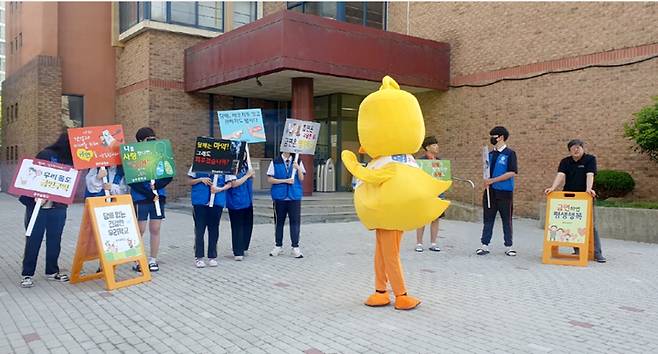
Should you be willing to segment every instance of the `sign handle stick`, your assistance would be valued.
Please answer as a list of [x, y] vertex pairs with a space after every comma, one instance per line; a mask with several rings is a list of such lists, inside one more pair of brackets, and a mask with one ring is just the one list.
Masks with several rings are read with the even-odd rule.
[[491, 208], [490, 201], [490, 193], [489, 188], [488, 186], [486, 190], [487, 194], [487, 208], [489, 209]]
[[[107, 175], [103, 178], [103, 180], [104, 184], [105, 184], [109, 183], [109, 179]], [[105, 189], [103, 185], [103, 190], [104, 190], [105, 196], [110, 196], [110, 191], [109, 191]], [[102, 171], [106, 171], [106, 169], [103, 165], [100, 169]]]
[[44, 199], [40, 198], [35, 198], [35, 206], [32, 213], [31, 217], [26, 230], [25, 236], [27, 237], [31, 236], [38, 214], [44, 201]]
[[250, 159], [249, 145], [250, 144], [246, 143], [245, 150], [246, 150], [247, 160], [248, 170], [252, 170], [253, 169], [252, 166], [251, 157]]
[[[209, 201], [208, 206], [212, 208], [214, 206], [215, 194], [214, 192], [211, 192]], [[213, 178], [213, 182], [212, 185], [213, 187], [217, 185], [219, 175], [218, 174], [214, 174]], [[212, 190], [212, 186], [211, 189]]]
[[[158, 197], [158, 201], [155, 201], [154, 203], [156, 210], [156, 214], [157, 216], [161, 216], [162, 215], [159, 201], [159, 199]], [[151, 180], [150, 183], [151, 183], [151, 187], [153, 191], [154, 194], [159, 197], [158, 191], [157, 190], [155, 187], [155, 180]]]
[[292, 177], [293, 183], [294, 183], [297, 172], [295, 168], [294, 167], [294, 163], [298, 163], [299, 154], [296, 154], [295, 157], [292, 169], [293, 172]]

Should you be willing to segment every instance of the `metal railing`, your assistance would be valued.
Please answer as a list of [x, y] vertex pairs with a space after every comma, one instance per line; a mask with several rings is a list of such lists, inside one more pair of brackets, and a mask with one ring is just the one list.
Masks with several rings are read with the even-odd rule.
[[465, 179], [454, 176], [452, 176], [452, 180], [455, 181], [462, 182], [470, 185], [472, 189], [472, 196], [471, 201], [472, 207], [476, 208], [475, 207], [476, 193], [475, 189], [475, 185], [473, 181], [469, 179]]

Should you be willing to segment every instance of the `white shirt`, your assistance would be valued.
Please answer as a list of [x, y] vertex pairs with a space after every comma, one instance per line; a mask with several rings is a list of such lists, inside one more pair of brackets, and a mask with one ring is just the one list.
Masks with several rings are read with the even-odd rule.
[[494, 146], [494, 150], [499, 151], [497, 152], [501, 152], [508, 146], [505, 144], [503, 145], [499, 148], [495, 148]]
[[[289, 171], [290, 166], [292, 166], [293, 159], [290, 155], [287, 159], [283, 157], [283, 153], [281, 157], [283, 160], [287, 170]], [[274, 176], [275, 172], [274, 165], [274, 163], [275, 162], [271, 161], [268, 168], [267, 173], [268, 176]], [[298, 159], [298, 164], [300, 169], [303, 174], [307, 174], [305, 169], [302, 161]]]

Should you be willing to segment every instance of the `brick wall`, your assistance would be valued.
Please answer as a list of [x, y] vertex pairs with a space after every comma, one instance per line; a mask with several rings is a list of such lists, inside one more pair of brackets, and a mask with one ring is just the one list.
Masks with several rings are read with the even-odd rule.
[[[5, 191], [12, 179], [16, 167], [21, 158], [28, 157], [34, 157], [40, 150], [54, 142], [61, 132], [65, 129], [61, 119], [61, 63], [58, 58], [45, 56], [38, 56], [15, 72], [3, 82], [2, 90], [3, 94], [2, 107], [3, 116], [2, 125], [2, 151], [0, 151], [0, 159], [2, 166], [2, 187]], [[12, 146], [18, 149], [18, 160], [7, 160], [7, 148]], [[7, 107], [18, 104], [18, 115], [11, 120], [7, 115]]]
[[265, 16], [287, 9], [286, 4], [286, 2], [266, 1], [268, 2], [263, 2], [263, 16]]
[[[481, 147], [487, 143], [489, 129], [496, 125], [505, 125], [512, 133], [508, 144], [518, 152], [520, 173], [517, 179], [517, 193], [515, 197], [515, 212], [520, 215], [537, 217], [537, 203], [543, 199], [542, 190], [552, 183], [560, 159], [568, 154], [565, 142], [578, 136], [587, 142], [587, 150], [598, 157], [599, 169], [621, 169], [631, 173], [637, 184], [632, 197], [639, 199], [655, 199], [658, 192], [658, 166], [647, 158], [632, 151], [630, 142], [623, 137], [623, 124], [632, 119], [632, 114], [651, 102], [650, 97], [658, 94], [658, 59], [619, 68], [591, 68], [567, 73], [553, 74], [522, 81], [508, 81], [481, 88], [453, 88], [443, 93], [435, 92], [418, 95], [426, 120], [427, 133], [438, 135], [442, 155], [453, 160], [454, 175], [481, 183]], [[658, 28], [654, 23], [658, 15], [658, 3], [443, 3], [410, 2], [409, 8], [408, 34], [451, 44], [451, 85], [487, 83], [505, 77], [523, 77], [547, 71], [580, 68], [590, 64], [624, 63], [657, 54]], [[389, 3], [388, 30], [407, 34], [407, 3]], [[451, 197], [462, 201], [471, 201], [470, 188], [457, 182]], [[480, 204], [481, 188], [477, 191], [476, 202]]]

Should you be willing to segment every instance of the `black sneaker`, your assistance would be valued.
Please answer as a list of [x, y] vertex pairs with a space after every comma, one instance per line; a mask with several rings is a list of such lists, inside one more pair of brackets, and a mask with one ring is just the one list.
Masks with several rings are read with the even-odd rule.
[[137, 272], [141, 272], [141, 268], [139, 263], [135, 263], [132, 268], [133, 271]]
[[56, 273], [52, 274], [46, 275], [47, 280], [54, 281], [64, 282], [68, 282], [70, 280], [69, 279], [68, 275], [59, 273]]
[[597, 257], [595, 257], [595, 261], [599, 263], [606, 263], [607, 261], [607, 259], [605, 257], [601, 256]]
[[152, 261], [150, 262], [149, 263], [149, 269], [151, 272], [155, 272], [159, 271], [159, 267], [157, 262], [156, 261]]

